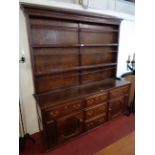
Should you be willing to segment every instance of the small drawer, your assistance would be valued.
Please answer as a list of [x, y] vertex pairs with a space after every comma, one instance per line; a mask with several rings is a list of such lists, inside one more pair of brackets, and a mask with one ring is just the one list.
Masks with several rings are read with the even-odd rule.
[[98, 115], [107, 113], [107, 102], [104, 102], [104, 103], [94, 106], [90, 108], [86, 109], [85, 115], [86, 119], [89, 119], [97, 116]]
[[108, 96], [108, 94], [106, 93], [102, 93], [95, 95], [91, 96], [86, 99], [86, 106], [90, 106], [101, 103], [106, 100], [107, 100]]
[[55, 106], [51, 109], [46, 111], [46, 119], [48, 120], [61, 117], [65, 115], [69, 114], [78, 110], [80, 110], [84, 108], [84, 101], [80, 100], [76, 101], [70, 103], [66, 103], [62, 105]]
[[120, 96], [128, 93], [129, 91], [129, 86], [124, 87], [118, 88], [117, 88], [111, 91], [110, 92], [110, 98], [112, 98]]
[[107, 115], [105, 114], [103, 115], [99, 115], [101, 116], [97, 117], [94, 119], [89, 120], [85, 122], [85, 129], [86, 131], [96, 127], [104, 123], [104, 121], [105, 123], [107, 119]]

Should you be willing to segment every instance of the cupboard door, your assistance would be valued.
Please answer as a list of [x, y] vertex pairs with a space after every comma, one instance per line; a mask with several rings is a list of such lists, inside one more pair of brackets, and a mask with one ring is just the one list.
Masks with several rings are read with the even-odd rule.
[[58, 120], [57, 121], [57, 126], [58, 138], [58, 142], [62, 142], [75, 136], [81, 133], [82, 133], [83, 129], [83, 112], [81, 112], [74, 114], [60, 119]]
[[125, 103], [126, 101], [124, 96], [120, 96], [122, 97], [116, 98], [114, 99], [109, 101], [109, 110], [108, 108], [109, 113], [108, 114], [109, 120], [114, 118], [122, 114], [122, 113], [124, 109]]

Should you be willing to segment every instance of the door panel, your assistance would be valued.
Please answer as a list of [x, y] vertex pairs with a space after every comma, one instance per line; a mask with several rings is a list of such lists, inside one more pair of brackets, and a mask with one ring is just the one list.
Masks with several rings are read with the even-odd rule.
[[114, 118], [121, 114], [122, 114], [124, 107], [123, 109], [125, 102], [125, 98], [123, 95], [122, 97], [116, 98], [112, 100], [110, 100], [109, 105], [109, 110], [108, 108], [109, 113], [108, 114], [109, 120]]
[[79, 112], [79, 113], [74, 114], [67, 117], [62, 118], [58, 120], [57, 119], [57, 124], [58, 138], [58, 142], [62, 142], [79, 134], [83, 131], [83, 112]]

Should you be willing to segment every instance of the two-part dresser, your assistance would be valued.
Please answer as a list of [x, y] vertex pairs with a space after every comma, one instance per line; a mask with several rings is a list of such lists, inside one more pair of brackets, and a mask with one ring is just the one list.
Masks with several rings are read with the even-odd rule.
[[37, 104], [38, 117], [40, 129], [44, 137], [45, 145], [47, 150], [54, 148], [78, 136], [96, 128], [124, 113], [128, 102], [130, 83], [124, 80], [117, 80], [116, 76], [119, 39], [119, 28], [121, 20], [110, 16], [67, 10], [27, 5], [22, 5], [26, 17], [29, 42], [35, 94], [34, 94]]

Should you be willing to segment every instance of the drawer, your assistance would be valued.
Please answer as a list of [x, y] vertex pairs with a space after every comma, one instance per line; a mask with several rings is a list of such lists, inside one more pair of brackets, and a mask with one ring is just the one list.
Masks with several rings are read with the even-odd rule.
[[108, 93], [101, 93], [99, 94], [98, 94], [91, 96], [86, 99], [86, 106], [90, 106], [101, 103], [106, 100], [107, 100], [108, 96]]
[[89, 120], [85, 122], [85, 129], [86, 131], [96, 127], [104, 123], [104, 121], [105, 123], [107, 119], [107, 115], [106, 114], [102, 114], [104, 115], [101, 115], [93, 119]]
[[120, 96], [128, 93], [129, 91], [129, 86], [124, 86], [126, 87], [117, 88], [111, 91], [110, 92], [110, 98], [112, 98]]
[[107, 113], [107, 102], [104, 102], [104, 103], [94, 106], [90, 108], [86, 109], [85, 114], [86, 119], [89, 119], [98, 116], [96, 115], [105, 114]]
[[84, 108], [84, 101], [80, 100], [76, 101], [70, 103], [66, 103], [62, 105], [56, 106], [55, 106], [51, 109], [46, 111], [46, 119], [48, 120], [58, 118], [71, 113], [82, 109]]

